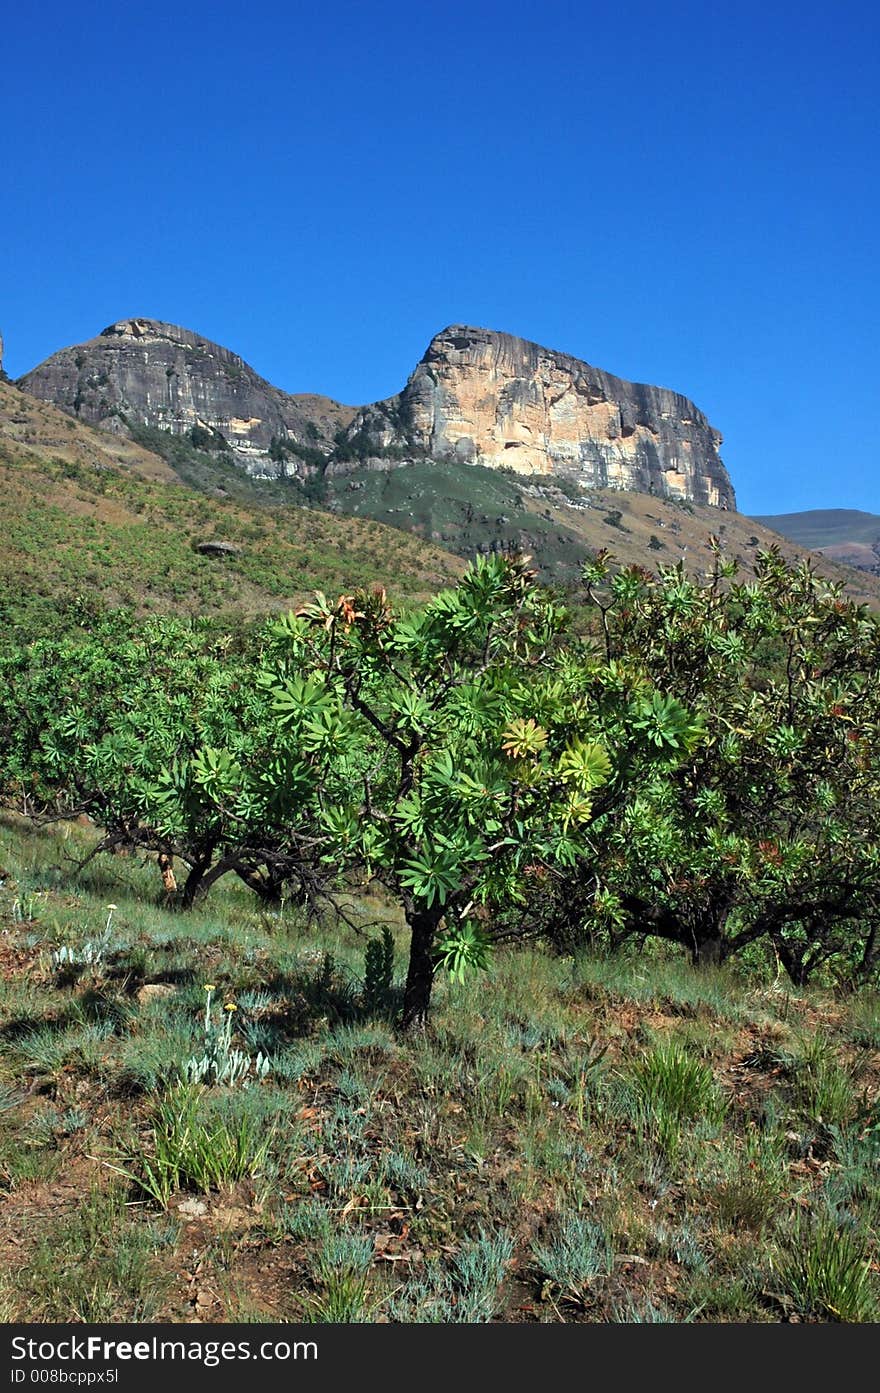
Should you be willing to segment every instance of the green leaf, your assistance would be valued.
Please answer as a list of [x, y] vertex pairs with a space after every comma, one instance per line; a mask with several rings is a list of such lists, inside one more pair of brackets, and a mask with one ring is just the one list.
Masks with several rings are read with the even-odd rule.
[[585, 791], [599, 787], [607, 781], [612, 769], [611, 761], [605, 749], [597, 743], [585, 741], [576, 736], [568, 745], [559, 759], [559, 772], [562, 778], [575, 784], [581, 789]]
[[435, 846], [426, 849], [422, 855], [406, 859], [399, 873], [400, 883], [430, 907], [436, 903], [445, 904], [450, 895], [457, 889], [461, 878], [461, 866], [458, 855], [452, 848]]
[[492, 941], [480, 925], [472, 919], [466, 919], [456, 924], [437, 944], [438, 965], [445, 968], [453, 979], [461, 982], [476, 971], [488, 971], [491, 961]]

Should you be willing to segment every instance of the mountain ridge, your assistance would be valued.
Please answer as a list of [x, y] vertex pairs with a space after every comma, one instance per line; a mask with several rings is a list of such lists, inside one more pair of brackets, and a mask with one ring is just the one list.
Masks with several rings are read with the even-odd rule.
[[[68, 418], [92, 414], [117, 445], [139, 441], [153, 461], [160, 455], [169, 478], [245, 510], [299, 512], [304, 536], [320, 517], [332, 514], [343, 531], [331, 535], [323, 523], [322, 546], [343, 546], [346, 518], [361, 525], [372, 520], [413, 535], [437, 554], [464, 558], [504, 547], [530, 553], [543, 580], [576, 586], [583, 560], [609, 547], [623, 564], [656, 566], [681, 561], [695, 574], [711, 569], [711, 538], [717, 535], [744, 575], [753, 574], [757, 551], [777, 543], [789, 561], [806, 550], [735, 511], [733, 491], [716, 451], [721, 437], [692, 402], [669, 389], [633, 384], [526, 340], [452, 324], [435, 336], [400, 394], [364, 408], [347, 407], [314, 393], [293, 395], [274, 387], [232, 351], [165, 321], [132, 319], [116, 322], [87, 344], [62, 350], [18, 382], [23, 394], [60, 395]], [[533, 451], [537, 417], [568, 395], [571, 412], [557, 412], [553, 427], [596, 409], [607, 430], [592, 461], [566, 451], [563, 429], [558, 467]], [[662, 442], [673, 455], [682, 429], [702, 439], [708, 465], [702, 503], [665, 490], [655, 474]], [[113, 380], [123, 404], [111, 400], [109, 367], [102, 377], [101, 354], [127, 369], [147, 358], [149, 384], [139, 423], [124, 410], [124, 370]], [[827, 576], [842, 581], [854, 597], [876, 605], [880, 589], [874, 576], [836, 565], [833, 555], [818, 562]], [[222, 435], [231, 417], [247, 426], [243, 468], [239, 438]], [[263, 414], [256, 422], [244, 414], [255, 401]], [[493, 442], [500, 447], [491, 466], [483, 462]], [[715, 473], [716, 502], [707, 502], [713, 468]], [[620, 485], [620, 471], [630, 467], [630, 488]], [[377, 562], [376, 579], [385, 580], [385, 566]]]
[[263, 378], [236, 353], [192, 331], [163, 321], [134, 317], [114, 322], [93, 339], [58, 351], [18, 380], [26, 390], [91, 424], [124, 433], [133, 422], [179, 434], [205, 431], [247, 471], [257, 477], [307, 476], [370, 462], [381, 469], [424, 457], [511, 468], [516, 472], [557, 474], [589, 487], [619, 487], [726, 508], [735, 508], [734, 489], [717, 451], [722, 438], [692, 401], [673, 390], [632, 383], [571, 356], [502, 332], [452, 324], [434, 337], [400, 393], [357, 409], [315, 393], [289, 394]]

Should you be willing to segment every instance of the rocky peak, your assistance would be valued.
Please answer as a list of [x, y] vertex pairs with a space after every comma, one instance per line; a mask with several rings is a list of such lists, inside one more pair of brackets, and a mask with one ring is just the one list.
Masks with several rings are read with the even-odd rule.
[[101, 331], [100, 337], [118, 337], [142, 340], [165, 339], [173, 343], [194, 343], [198, 336], [181, 327], [146, 318], [132, 318], [118, 321]]
[[166, 345], [169, 354], [177, 347], [203, 354], [257, 377], [240, 356], [190, 330], [160, 321], [144, 318], [132, 318], [118, 321], [101, 331], [99, 339], [121, 340], [142, 345]]
[[736, 507], [732, 485], [717, 451], [722, 438], [692, 401], [668, 389], [628, 382], [567, 355], [507, 334], [464, 325], [452, 325], [433, 338], [401, 395], [360, 411], [349, 429], [350, 437], [375, 442], [378, 451], [409, 447], [431, 457], [511, 469], [522, 474], [561, 474], [590, 487], [616, 487], [731, 508]]
[[330, 455], [335, 434], [350, 421], [354, 410], [319, 396], [290, 396], [263, 379], [240, 356], [190, 330], [150, 318], [134, 317], [115, 321], [89, 342], [59, 351], [21, 379], [23, 389], [57, 405], [87, 423], [123, 433], [131, 423], [157, 427], [175, 434], [191, 434], [196, 427], [227, 448], [232, 458], [254, 476], [301, 472], [305, 459]]

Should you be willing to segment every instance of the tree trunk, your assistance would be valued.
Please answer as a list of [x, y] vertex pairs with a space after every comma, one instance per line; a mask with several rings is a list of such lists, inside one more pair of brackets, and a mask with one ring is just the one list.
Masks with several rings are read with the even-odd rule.
[[443, 909], [437, 905], [429, 909], [410, 905], [406, 911], [407, 922], [411, 930], [410, 953], [401, 1024], [404, 1031], [423, 1029], [427, 1020], [434, 974], [433, 946], [437, 928], [443, 916]]
[[716, 901], [707, 906], [696, 927], [691, 926], [688, 943], [693, 965], [700, 967], [709, 967], [718, 966], [728, 958], [729, 944], [725, 931], [730, 917], [730, 904], [723, 901]]
[[207, 869], [207, 864], [203, 862], [196, 862], [190, 869], [186, 877], [181, 893], [180, 907], [186, 911], [192, 908], [199, 892], [201, 884]]
[[773, 945], [779, 959], [789, 979], [794, 986], [799, 987], [805, 986], [809, 975], [809, 971], [804, 960], [806, 949], [798, 951], [778, 935], [773, 938]]
[[285, 886], [284, 877], [276, 878], [250, 868], [236, 867], [236, 872], [242, 882], [260, 898], [263, 903], [276, 909], [281, 903]]
[[877, 932], [876, 925], [872, 924], [867, 935], [861, 960], [855, 973], [855, 980], [860, 983], [866, 983], [876, 963], [878, 951], [877, 946]]
[[228, 862], [222, 859], [211, 868], [210, 860], [195, 863], [187, 876], [183, 889], [181, 899], [181, 908], [185, 910], [192, 909], [197, 899], [202, 898], [206, 895], [212, 884], [231, 869]]
[[721, 935], [715, 935], [694, 940], [691, 946], [691, 956], [693, 965], [698, 967], [717, 966], [722, 962], [724, 957], [723, 946], [723, 939]]

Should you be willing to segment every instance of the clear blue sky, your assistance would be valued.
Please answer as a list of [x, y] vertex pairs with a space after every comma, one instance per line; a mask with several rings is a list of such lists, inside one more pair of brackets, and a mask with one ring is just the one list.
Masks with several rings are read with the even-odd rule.
[[667, 385], [691, 396], [725, 435], [724, 455], [746, 513], [846, 505], [880, 512], [880, 281], [878, 277], [880, 30], [877, 4], [840, 2], [554, 3], [443, 0], [439, 3], [157, 0], [144, 5], [46, 2], [7, 6], [0, 35], [3, 173], [0, 183], [0, 320], [9, 374], [17, 376], [60, 347], [86, 339], [117, 318], [140, 313], [192, 327], [234, 349], [279, 386], [360, 404], [398, 391], [434, 333], [450, 322], [465, 322], [520, 334], [632, 379]]

